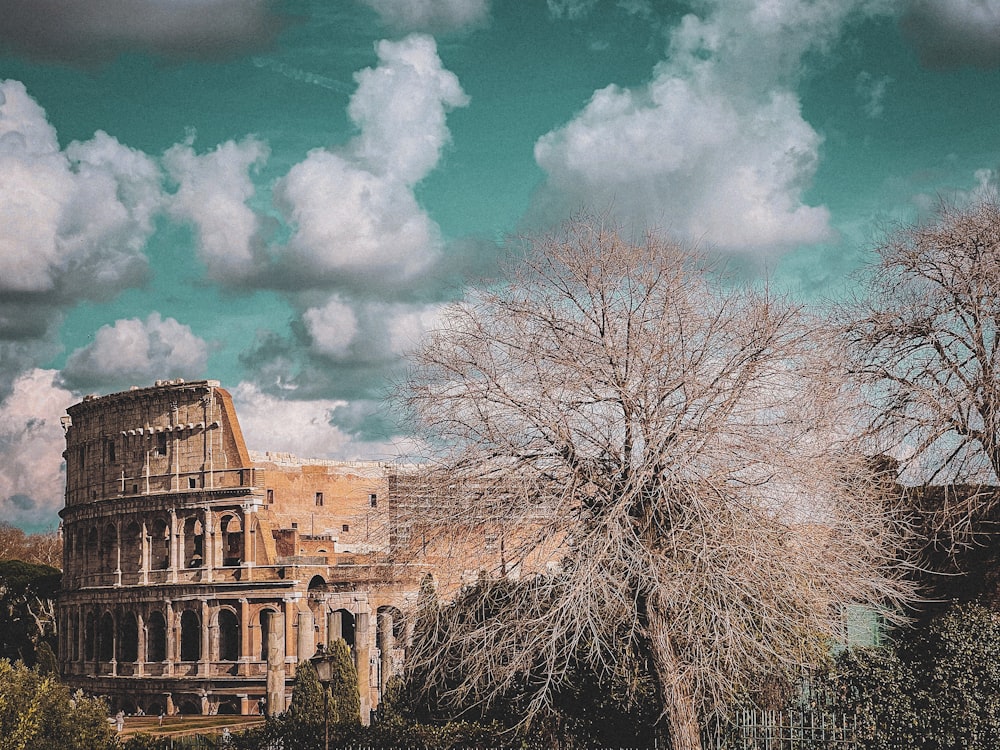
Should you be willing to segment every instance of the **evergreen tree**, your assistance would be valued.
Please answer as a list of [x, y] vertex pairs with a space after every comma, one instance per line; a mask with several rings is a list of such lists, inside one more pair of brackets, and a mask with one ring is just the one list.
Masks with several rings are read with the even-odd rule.
[[307, 726], [322, 726], [324, 721], [324, 699], [323, 690], [315, 667], [310, 660], [302, 660], [297, 665], [291, 701], [288, 712], [291, 720], [295, 723]]
[[360, 723], [360, 695], [358, 687], [358, 675], [350, 649], [343, 639], [337, 639], [330, 644], [328, 658], [332, 661], [329, 708], [331, 725], [356, 725]]

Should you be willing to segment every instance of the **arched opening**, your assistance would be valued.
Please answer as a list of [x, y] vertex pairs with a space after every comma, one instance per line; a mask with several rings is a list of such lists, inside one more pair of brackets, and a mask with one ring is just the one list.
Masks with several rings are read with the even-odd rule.
[[84, 535], [82, 531], [74, 533], [73, 559], [75, 564], [74, 567], [78, 572], [87, 573], [86, 548]]
[[223, 661], [237, 661], [239, 657], [239, 643], [240, 637], [238, 616], [230, 609], [220, 609], [218, 617], [218, 635], [219, 651], [218, 660]]
[[394, 606], [384, 606], [377, 609], [376, 626], [376, 641], [379, 651], [379, 661], [378, 665], [380, 690], [384, 692], [391, 677], [401, 673], [402, 667], [401, 660], [397, 660], [394, 653], [402, 644], [402, 640], [404, 636], [404, 627], [402, 612]]
[[237, 701], [230, 699], [228, 700], [220, 700], [217, 707], [217, 714], [222, 715], [239, 715], [239, 706]]
[[72, 612], [70, 615], [70, 638], [69, 642], [70, 652], [70, 657], [71, 661], [78, 661], [80, 657], [80, 617], [78, 612]]
[[220, 526], [222, 534], [223, 566], [239, 566], [243, 559], [243, 532], [239, 517], [234, 516], [225, 516], [222, 520]]
[[162, 612], [155, 611], [150, 614], [147, 624], [147, 661], [152, 662], [159, 662], [166, 661], [166, 623]]
[[350, 612], [343, 609], [332, 612], [332, 626], [330, 629], [330, 639], [342, 638], [346, 642], [349, 647], [353, 649], [355, 645], [355, 635], [356, 623], [355, 616]]
[[176, 704], [178, 714], [187, 715], [200, 715], [201, 713], [200, 702], [194, 699], [181, 699]]
[[122, 662], [134, 662], [138, 660], [138, 621], [133, 613], [125, 613], [119, 617], [117, 636], [117, 661]]
[[168, 569], [170, 565], [170, 532], [168, 524], [162, 519], [155, 519], [152, 524], [152, 530], [150, 536], [150, 568], [153, 570], [161, 570]]
[[90, 661], [94, 659], [96, 654], [96, 642], [97, 638], [96, 617], [93, 611], [87, 613], [85, 621], [84, 652], [84, 657], [86, 661]]
[[105, 662], [109, 662], [113, 660], [115, 651], [115, 631], [114, 618], [110, 612], [106, 612], [101, 616], [98, 644], [98, 661]]
[[100, 551], [99, 572], [104, 573], [109, 573], [116, 570], [118, 566], [117, 558], [118, 536], [116, 526], [109, 524], [105, 528], [102, 535]]
[[328, 590], [328, 586], [327, 583], [323, 577], [319, 575], [315, 575], [310, 581], [308, 585], [308, 590], [311, 592], [324, 592]]
[[192, 610], [185, 610], [181, 617], [181, 638], [180, 661], [198, 661], [201, 657], [201, 630], [199, 616]]
[[184, 559], [186, 567], [191, 568], [196, 568], [201, 567], [204, 563], [204, 542], [203, 525], [199, 519], [191, 517], [185, 520], [184, 529]]
[[100, 552], [98, 531], [96, 527], [91, 527], [87, 534], [84, 567], [86, 573], [91, 574], [98, 572], [99, 568], [99, 560]]
[[123, 540], [121, 560], [121, 566], [122, 572], [131, 574], [138, 573], [142, 567], [142, 533], [141, 528], [138, 523], [132, 522], [126, 528], [123, 536]]

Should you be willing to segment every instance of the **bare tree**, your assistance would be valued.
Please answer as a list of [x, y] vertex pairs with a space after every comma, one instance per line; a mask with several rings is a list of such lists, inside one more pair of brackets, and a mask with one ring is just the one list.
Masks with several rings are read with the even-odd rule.
[[[854, 361], [854, 369], [869, 388], [874, 411], [869, 425], [880, 449], [890, 451], [901, 460], [902, 475], [913, 484], [996, 484], [1000, 481], [1000, 368], [997, 334], [1000, 321], [1000, 206], [993, 198], [964, 207], [943, 204], [931, 221], [895, 229], [877, 249], [879, 258], [871, 272], [869, 296], [850, 309], [844, 328]], [[995, 493], [969, 491], [945, 494], [934, 526], [958, 533], [995, 503]]]
[[[720, 293], [677, 245], [651, 235], [633, 243], [596, 220], [573, 223], [560, 233], [535, 239], [504, 283], [452, 307], [416, 356], [404, 400], [435, 454], [424, 480], [412, 482], [414, 522], [435, 530], [435, 548], [457, 556], [465, 548], [472, 560], [452, 562], [453, 570], [485, 565], [482, 544], [470, 549], [471, 530], [486, 527], [503, 532], [502, 551], [491, 574], [522, 576], [513, 596], [481, 618], [450, 621], [435, 649], [420, 654], [420, 668], [432, 684], [447, 685], [456, 699], [490, 702], [517, 684], [530, 692], [529, 715], [544, 712], [581, 653], [597, 674], [614, 674], [633, 645], [644, 642], [651, 651], [672, 741], [680, 750], [699, 747], [699, 717], [720, 710], [766, 676], [794, 671], [818, 658], [840, 631], [843, 606], [860, 602], [894, 617], [897, 605], [911, 594], [899, 571], [900, 534], [890, 496], [882, 492], [869, 466], [846, 442], [856, 406], [839, 350], [800, 310], [764, 292], [742, 289]], [[463, 665], [461, 675], [447, 674], [445, 651]], [[428, 501], [435, 478], [439, 481], [437, 502]], [[405, 508], [407, 484], [396, 489]]]

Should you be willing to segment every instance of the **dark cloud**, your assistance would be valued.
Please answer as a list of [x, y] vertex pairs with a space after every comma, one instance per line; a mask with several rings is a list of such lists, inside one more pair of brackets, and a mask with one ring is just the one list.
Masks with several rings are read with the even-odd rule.
[[385, 441], [399, 434], [398, 420], [390, 411], [385, 401], [379, 400], [359, 400], [334, 410], [332, 414], [332, 424], [356, 440], [367, 441]]
[[126, 51], [144, 51], [168, 57], [205, 59], [222, 58], [269, 46], [288, 20], [277, 13], [271, 0], [0, 0], [0, 47], [38, 59], [87, 65], [109, 60]]
[[934, 69], [946, 69], [962, 67], [989, 69], [1000, 66], [1000, 3], [995, 0], [913, 0], [899, 22], [904, 35], [916, 50], [923, 66]]
[[10, 505], [19, 510], [27, 511], [32, 510], [36, 507], [36, 503], [34, 499], [29, 496], [22, 494], [14, 494], [9, 497], [8, 501]]

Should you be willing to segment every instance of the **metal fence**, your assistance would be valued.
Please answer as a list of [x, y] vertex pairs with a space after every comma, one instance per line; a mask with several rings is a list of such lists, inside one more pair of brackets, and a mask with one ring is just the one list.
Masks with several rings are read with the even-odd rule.
[[832, 716], [825, 712], [806, 709], [793, 709], [780, 711], [748, 710], [739, 712], [728, 720], [717, 720], [710, 722], [703, 732], [702, 742], [705, 750], [859, 750], [857, 717], [853, 715]]

